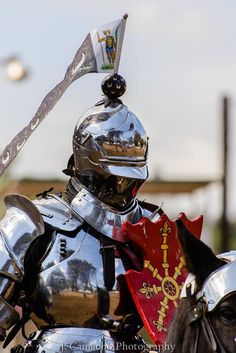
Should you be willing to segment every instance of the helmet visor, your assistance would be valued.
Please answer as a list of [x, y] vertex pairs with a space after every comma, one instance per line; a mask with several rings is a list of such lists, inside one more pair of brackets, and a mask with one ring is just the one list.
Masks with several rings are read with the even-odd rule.
[[113, 175], [130, 178], [133, 179], [137, 179], [146, 180], [148, 176], [148, 169], [147, 165], [137, 166], [138, 165], [133, 166], [129, 164], [125, 165], [119, 165], [102, 163], [102, 166], [104, 170], [107, 174]]

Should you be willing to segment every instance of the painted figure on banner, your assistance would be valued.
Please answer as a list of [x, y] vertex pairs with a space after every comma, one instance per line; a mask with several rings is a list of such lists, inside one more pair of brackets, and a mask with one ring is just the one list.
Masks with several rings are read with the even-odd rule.
[[106, 67], [110, 69], [110, 68], [114, 68], [114, 66], [116, 55], [116, 42], [115, 37], [111, 35], [111, 31], [109, 30], [105, 30], [107, 31], [103, 31], [104, 37], [100, 38], [99, 33], [98, 34], [98, 42], [100, 43], [105, 42], [105, 50], [109, 65], [107, 66], [104, 54], [102, 45], [101, 44], [101, 49], [104, 63], [103, 64], [103, 68], [105, 69]]

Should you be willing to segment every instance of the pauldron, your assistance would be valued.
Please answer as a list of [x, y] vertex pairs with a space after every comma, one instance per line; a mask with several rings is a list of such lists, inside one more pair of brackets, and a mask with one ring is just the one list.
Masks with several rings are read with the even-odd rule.
[[11, 305], [13, 295], [16, 282], [21, 282], [24, 275], [24, 262], [25, 256], [32, 242], [40, 235], [44, 233], [44, 223], [40, 213], [30, 200], [23, 196], [19, 195], [7, 195], [4, 200], [7, 211], [5, 216], [0, 223], [0, 333], [1, 337], [5, 337], [5, 330], [7, 330], [15, 323], [19, 320], [19, 316], [15, 309]]
[[14, 280], [19, 281], [21, 280], [24, 274], [24, 258], [32, 242], [40, 235], [44, 234], [44, 223], [39, 211], [30, 200], [21, 195], [13, 194], [5, 197], [4, 201], [7, 211], [5, 216], [0, 223], [1, 247], [1, 262], [0, 266], [1, 274]]

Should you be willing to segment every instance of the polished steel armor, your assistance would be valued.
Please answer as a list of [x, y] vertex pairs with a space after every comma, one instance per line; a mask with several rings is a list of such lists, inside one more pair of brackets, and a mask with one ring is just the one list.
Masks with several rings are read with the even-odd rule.
[[233, 292], [236, 292], [236, 282], [235, 278], [236, 268], [236, 251], [232, 251], [228, 253], [220, 254], [218, 257], [227, 261], [229, 261], [227, 264], [215, 271], [206, 279], [203, 285], [201, 290], [202, 294], [206, 299], [207, 303], [207, 310], [210, 311], [214, 310], [215, 308], [225, 296]]
[[[198, 298], [203, 298], [206, 302], [206, 310], [210, 311], [214, 310], [224, 297], [231, 293], [236, 292], [236, 282], [235, 278], [236, 268], [236, 251], [231, 251], [226, 253], [220, 254], [217, 257], [226, 261], [226, 264], [213, 272], [205, 281], [201, 289], [196, 296]], [[186, 297], [186, 286], [191, 282], [192, 294], [193, 294], [196, 287], [196, 282], [195, 277], [192, 273], [187, 277], [181, 294], [181, 298]]]
[[138, 341], [131, 338], [127, 334], [126, 340], [121, 336], [113, 334], [106, 330], [100, 330], [84, 328], [79, 328], [71, 327], [69, 328], [59, 328], [49, 329], [40, 334], [35, 341], [28, 345], [34, 353], [43, 353], [47, 352], [54, 353], [89, 353], [93, 352], [96, 353], [115, 352], [120, 351], [139, 352], [144, 350], [145, 346], [143, 341]]
[[81, 173], [85, 173], [92, 170], [104, 176], [110, 175], [114, 175], [136, 179], [147, 179], [147, 138], [146, 133], [139, 119], [132, 113], [128, 109], [124, 104], [116, 104], [115, 107], [108, 106], [106, 108], [102, 105], [91, 108], [82, 115], [75, 129], [73, 140], [73, 146], [75, 162], [75, 168]]
[[[115, 318], [114, 313], [119, 301], [119, 295], [116, 282], [113, 288], [108, 294], [104, 281], [104, 274], [102, 258], [100, 252], [102, 247], [101, 243], [84, 229], [80, 229], [75, 237], [70, 237], [57, 233], [56, 237], [50, 252], [42, 263], [41, 271], [38, 275], [37, 286], [32, 294], [37, 298], [36, 305], [44, 313], [44, 317], [38, 318], [33, 314], [33, 319], [40, 328], [41, 321], [37, 319], [43, 319], [48, 323], [54, 323], [68, 325], [74, 325], [82, 327], [93, 327], [94, 324], [89, 322], [97, 315], [111, 315]], [[118, 258], [115, 264], [115, 277], [124, 272], [123, 265]], [[105, 309], [101, 308], [101, 312], [98, 312], [99, 302], [103, 302]]]
[[111, 237], [117, 236], [121, 240], [122, 225], [125, 221], [129, 221], [131, 223], [135, 223], [143, 216], [144, 216], [143, 212], [150, 214], [150, 212], [142, 210], [139, 205], [137, 199], [133, 199], [127, 210], [123, 211], [119, 211], [98, 199], [77, 181], [73, 178], [72, 183], [75, 187], [78, 193], [71, 203], [72, 208], [76, 210], [79, 215], [89, 224], [94, 227], [100, 232], [105, 235]]
[[145, 131], [140, 121], [134, 114], [129, 111], [127, 107], [120, 103], [114, 103], [108, 106], [101, 105], [93, 107], [83, 114], [76, 127], [73, 138], [74, 165], [75, 181], [77, 180], [93, 193], [97, 198], [119, 210], [129, 207], [133, 199], [136, 195], [139, 189], [148, 176], [147, 161], [148, 139]]
[[24, 258], [33, 240], [44, 232], [44, 223], [40, 213], [30, 200], [23, 196], [19, 195], [7, 195], [4, 200], [7, 211], [5, 217], [0, 223], [0, 332], [1, 336], [5, 336], [5, 330], [9, 329], [14, 324], [19, 320], [19, 315], [13, 307], [8, 302], [12, 297], [16, 282], [20, 282], [22, 280], [24, 273]]
[[[48, 353], [80, 351], [81, 343], [96, 344], [100, 351], [119, 351], [118, 342], [137, 342], [135, 336], [141, 325], [139, 317], [133, 303], [123, 275], [126, 270], [141, 268], [143, 263], [137, 248], [135, 251], [123, 238], [122, 229], [124, 222], [137, 223], [143, 216], [150, 217], [155, 207], [150, 210], [140, 204], [136, 198], [136, 194], [148, 175], [147, 162], [148, 141], [145, 130], [138, 118], [119, 101], [115, 100], [111, 104], [95, 106], [83, 115], [76, 127], [73, 139], [74, 164], [68, 170], [71, 177], [68, 183], [66, 193], [59, 196], [43, 192], [41, 198], [32, 202], [21, 196], [12, 195], [6, 199], [7, 213], [1, 224], [0, 270], [4, 275], [0, 282], [1, 297], [0, 304], [0, 335], [4, 337], [4, 330], [18, 321], [19, 317], [14, 308], [15, 303], [23, 307], [22, 323], [30, 317], [41, 331], [35, 340], [29, 341], [23, 349], [30, 349], [35, 353]], [[128, 326], [130, 336], [125, 335]]]
[[[21, 278], [24, 272], [24, 257], [32, 241], [38, 236], [44, 233], [44, 223], [41, 215], [37, 208], [32, 203], [32, 202], [22, 195], [7, 195], [4, 200], [7, 211], [6, 215], [0, 224], [0, 231], [3, 247], [3, 254], [1, 257], [1, 261], [5, 261], [5, 263], [1, 263], [1, 270], [3, 270], [7, 273], [19, 279]], [[9, 262], [9, 258], [13, 260]]]
[[52, 194], [46, 197], [48, 198], [43, 198], [39, 200], [38, 199], [33, 201], [34, 204], [40, 212], [45, 222], [45, 223], [49, 224], [56, 229], [59, 229], [65, 231], [73, 231], [77, 228], [83, 223], [83, 219], [80, 216], [69, 204], [64, 201], [59, 197]]
[[[95, 315], [111, 315], [115, 318], [114, 312], [119, 302], [119, 293], [116, 281], [109, 295], [104, 280], [103, 261], [101, 255], [102, 243], [100, 239], [94, 236], [92, 229], [112, 239], [122, 241], [121, 234], [122, 224], [126, 221], [133, 223], [137, 222], [142, 216], [149, 216], [151, 212], [140, 207], [137, 200], [133, 201], [132, 207], [125, 212], [120, 213], [100, 201], [81, 185], [81, 190], [76, 196], [67, 210], [71, 209], [84, 219], [84, 223], [77, 223], [77, 231], [72, 235], [62, 234], [66, 228], [74, 231], [75, 219], [70, 212], [63, 215], [61, 203], [51, 195], [44, 199], [35, 202], [36, 206], [45, 212], [45, 208], [52, 209], [51, 218], [44, 215], [44, 219], [58, 229], [52, 240], [53, 243], [48, 254], [41, 263], [41, 270], [38, 276], [37, 285], [32, 295], [37, 298], [36, 305], [43, 313], [43, 317], [38, 317], [33, 313], [32, 318], [39, 327], [46, 322], [52, 323], [93, 327], [94, 323], [89, 323]], [[125, 272], [121, 259], [116, 258], [115, 263], [115, 278]], [[101, 301], [106, 309], [101, 308]], [[98, 310], [99, 305], [102, 311], [100, 314]], [[78, 310], [73, 310], [75, 305]], [[59, 214], [62, 219], [59, 221]]]
[[[115, 249], [117, 241], [122, 244], [121, 231], [122, 224], [126, 221], [133, 223], [138, 221], [143, 216], [150, 216], [151, 212], [141, 207], [135, 199], [126, 211], [120, 212], [100, 201], [80, 184], [80, 191], [69, 205], [56, 195], [48, 195], [41, 199], [33, 202], [19, 195], [11, 195], [6, 199], [7, 213], [1, 224], [1, 233], [2, 239], [7, 239], [7, 246], [2, 247], [1, 254], [2, 268], [8, 277], [1, 281], [2, 297], [6, 288], [8, 294], [12, 278], [20, 281], [23, 274], [16, 276], [23, 266], [24, 256], [38, 239], [36, 248], [41, 246], [40, 234], [45, 230], [50, 229], [52, 233], [46, 252], [40, 261], [40, 266], [36, 278], [27, 290], [28, 300], [38, 309], [32, 312], [31, 317], [40, 330], [47, 325], [57, 325], [77, 326], [76, 333], [78, 337], [86, 332], [81, 328], [85, 327], [89, 330], [97, 328], [96, 318], [112, 317], [112, 322], [118, 323], [122, 316], [116, 316], [115, 311], [119, 303], [120, 298], [117, 280], [111, 289], [107, 289], [104, 277], [104, 265], [101, 253], [104, 247], [103, 238], [109, 239], [111, 246]], [[18, 313], [4, 300], [11, 297], [0, 300], [0, 309], [1, 315], [0, 326], [3, 337], [2, 330], [7, 329], [19, 319]], [[115, 258], [115, 279], [126, 271], [120, 258]], [[7, 248], [11, 248], [13, 259], [9, 252]], [[101, 331], [97, 330], [96, 334], [101, 336]], [[67, 329], [60, 329], [65, 334]]]

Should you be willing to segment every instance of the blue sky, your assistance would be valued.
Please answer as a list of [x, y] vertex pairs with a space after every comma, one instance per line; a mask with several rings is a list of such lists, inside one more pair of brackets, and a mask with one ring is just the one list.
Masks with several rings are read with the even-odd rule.
[[[22, 0], [18, 2], [5, 2], [1, 3], [0, 23], [1, 43], [0, 58], [18, 53], [29, 67], [31, 74], [28, 80], [14, 84], [6, 80], [2, 69], [0, 76], [0, 114], [1, 128], [0, 150], [30, 121], [45, 95], [61, 80], [76, 51], [89, 31], [104, 23], [117, 19], [127, 12], [129, 16], [127, 24], [120, 67], [120, 73], [126, 78], [128, 89], [123, 99], [130, 109], [139, 116], [145, 126], [150, 137], [150, 177], [158, 175], [164, 178], [219, 178], [221, 171], [221, 152], [220, 97], [224, 94], [229, 94], [232, 100], [230, 135], [231, 141], [230, 162], [231, 166], [230, 177], [231, 194], [236, 195], [236, 165], [235, 161], [236, 139], [235, 107], [236, 87], [236, 46], [234, 38], [236, 30], [236, 2], [231, 0], [128, 0], [111, 1], [49, 0], [34, 1]], [[59, 178], [71, 152], [71, 138], [75, 124], [83, 111], [100, 99], [100, 84], [105, 74], [89, 74], [74, 83], [46, 119], [31, 137], [15, 161], [11, 171], [16, 177], [48, 177]], [[230, 201], [232, 215], [236, 215], [236, 197]]]

